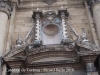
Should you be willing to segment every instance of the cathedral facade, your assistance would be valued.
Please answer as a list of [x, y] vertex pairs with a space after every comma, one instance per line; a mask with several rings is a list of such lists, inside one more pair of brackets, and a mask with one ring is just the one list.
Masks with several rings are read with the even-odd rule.
[[100, 0], [0, 0], [0, 75], [99, 75], [94, 65], [94, 61], [96, 60], [96, 56], [100, 54], [100, 4]]

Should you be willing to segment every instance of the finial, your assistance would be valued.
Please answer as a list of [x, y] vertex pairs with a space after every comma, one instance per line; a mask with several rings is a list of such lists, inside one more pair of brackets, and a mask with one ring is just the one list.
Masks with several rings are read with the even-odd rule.
[[86, 42], [90, 40], [87, 39], [87, 35], [84, 28], [80, 28], [82, 29], [82, 33], [81, 37], [83, 42]]
[[84, 28], [80, 28], [82, 29], [82, 34], [86, 33], [85, 32], [85, 29]]
[[16, 45], [21, 45], [22, 41], [22, 38], [21, 40], [20, 35], [18, 35], [18, 37], [16, 41]]
[[36, 9], [39, 10], [39, 8]]

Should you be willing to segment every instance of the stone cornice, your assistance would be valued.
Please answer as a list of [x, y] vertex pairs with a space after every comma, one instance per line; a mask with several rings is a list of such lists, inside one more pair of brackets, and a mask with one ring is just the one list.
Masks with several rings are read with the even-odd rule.
[[6, 13], [8, 15], [8, 19], [11, 15], [12, 9], [12, 7], [9, 2], [2, 2], [4, 1], [0, 2], [0, 11]]

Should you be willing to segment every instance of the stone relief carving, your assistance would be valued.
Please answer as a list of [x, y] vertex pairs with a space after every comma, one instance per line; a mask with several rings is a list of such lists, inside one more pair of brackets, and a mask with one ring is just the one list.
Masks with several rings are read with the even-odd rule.
[[[43, 17], [42, 11], [38, 9], [35, 11], [34, 10], [33, 19], [35, 22], [35, 27], [32, 27], [32, 28], [29, 32], [24, 41], [18, 37], [17, 41], [16, 39], [16, 44], [14, 48], [13, 49], [12, 51], [11, 49], [11, 54], [7, 56], [9, 57], [13, 56], [13, 55], [25, 50], [25, 49], [28, 45], [28, 50], [31, 51], [27, 53], [31, 53], [32, 50], [32, 54], [40, 52], [50, 51], [53, 50], [53, 51], [56, 50], [60, 50], [73, 51], [73, 50], [77, 51], [76, 45], [81, 46], [79, 47], [83, 47], [92, 51], [99, 51], [100, 49], [100, 48], [91, 43], [90, 42], [87, 38], [87, 33], [86, 35], [85, 29], [82, 28], [82, 34], [79, 36], [75, 30], [73, 28], [68, 21], [68, 11], [64, 8], [63, 7], [58, 10], [58, 15], [61, 20], [62, 36], [63, 34], [62, 38], [63, 37], [62, 39], [64, 39], [68, 41], [63, 41], [65, 40], [61, 41], [65, 43], [67, 42], [67, 44], [54, 45], [50, 46], [51, 45], [47, 46], [43, 46], [41, 43], [42, 39], [41, 41], [41, 26], [42, 22], [41, 21], [42, 17]], [[27, 41], [30, 35], [32, 36], [35, 35], [35, 37], [33, 41], [32, 39], [33, 44], [32, 42], [31, 45], [27, 43]], [[74, 35], [75, 35], [76, 39], [72, 40], [74, 41], [70, 40], [72, 41], [68, 40], [70, 39], [70, 37], [68, 37]], [[53, 13], [54, 15], [52, 19], [54, 19], [55, 15], [54, 11]], [[77, 53], [79, 54], [83, 54], [84, 56], [84, 53]], [[45, 17], [47, 18], [47, 15], [43, 16]], [[35, 33], [32, 32], [35, 30]], [[71, 32], [70, 33], [70, 34], [67, 33]], [[52, 14], [51, 11], [50, 13]], [[32, 38], [33, 40], [33, 37]]]

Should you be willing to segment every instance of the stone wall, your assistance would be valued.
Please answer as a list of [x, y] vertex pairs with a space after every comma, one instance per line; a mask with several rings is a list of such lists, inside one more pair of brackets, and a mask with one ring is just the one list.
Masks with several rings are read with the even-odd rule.
[[[34, 26], [34, 23], [32, 17], [33, 11], [36, 10], [37, 7], [41, 9], [44, 12], [50, 9], [54, 10], [54, 11], [58, 12], [56, 11], [63, 5], [66, 9], [67, 7], [68, 13], [69, 11], [69, 16], [68, 20], [72, 26], [80, 36], [82, 32], [81, 29], [82, 28], [84, 28], [87, 34], [88, 39], [92, 42], [93, 42], [93, 41], [90, 28], [88, 22], [87, 13], [86, 15], [86, 10], [82, 2], [80, 1], [82, 0], [63, 0], [61, 3], [61, 0], [57, 0], [59, 1], [55, 3], [51, 6], [51, 8], [46, 4], [41, 2], [24, 2], [20, 3], [17, 10], [14, 10], [14, 13], [12, 12], [13, 15], [11, 16], [9, 29], [7, 43], [7, 48], [6, 48], [7, 50], [12, 49], [8, 47], [11, 47], [11, 41], [13, 41], [12, 44], [14, 45], [16, 41], [16, 40], [18, 37], [19, 34], [21, 39], [22, 38], [24, 40], [28, 32], [31, 30], [32, 26]], [[73, 72], [60, 72], [44, 73], [35, 73], [34, 75], [48, 75], [46, 74], [51, 75], [86, 75], [86, 72], [85, 71], [77, 70]], [[24, 75], [32, 75], [34, 74], [21, 74]], [[97, 75], [97, 73], [92, 73], [93, 75]], [[10, 74], [13, 75], [19, 75], [17, 74]], [[22, 0], [20, 1], [25, 1], [23, 0]], [[15, 33], [12, 33], [13, 32]]]

